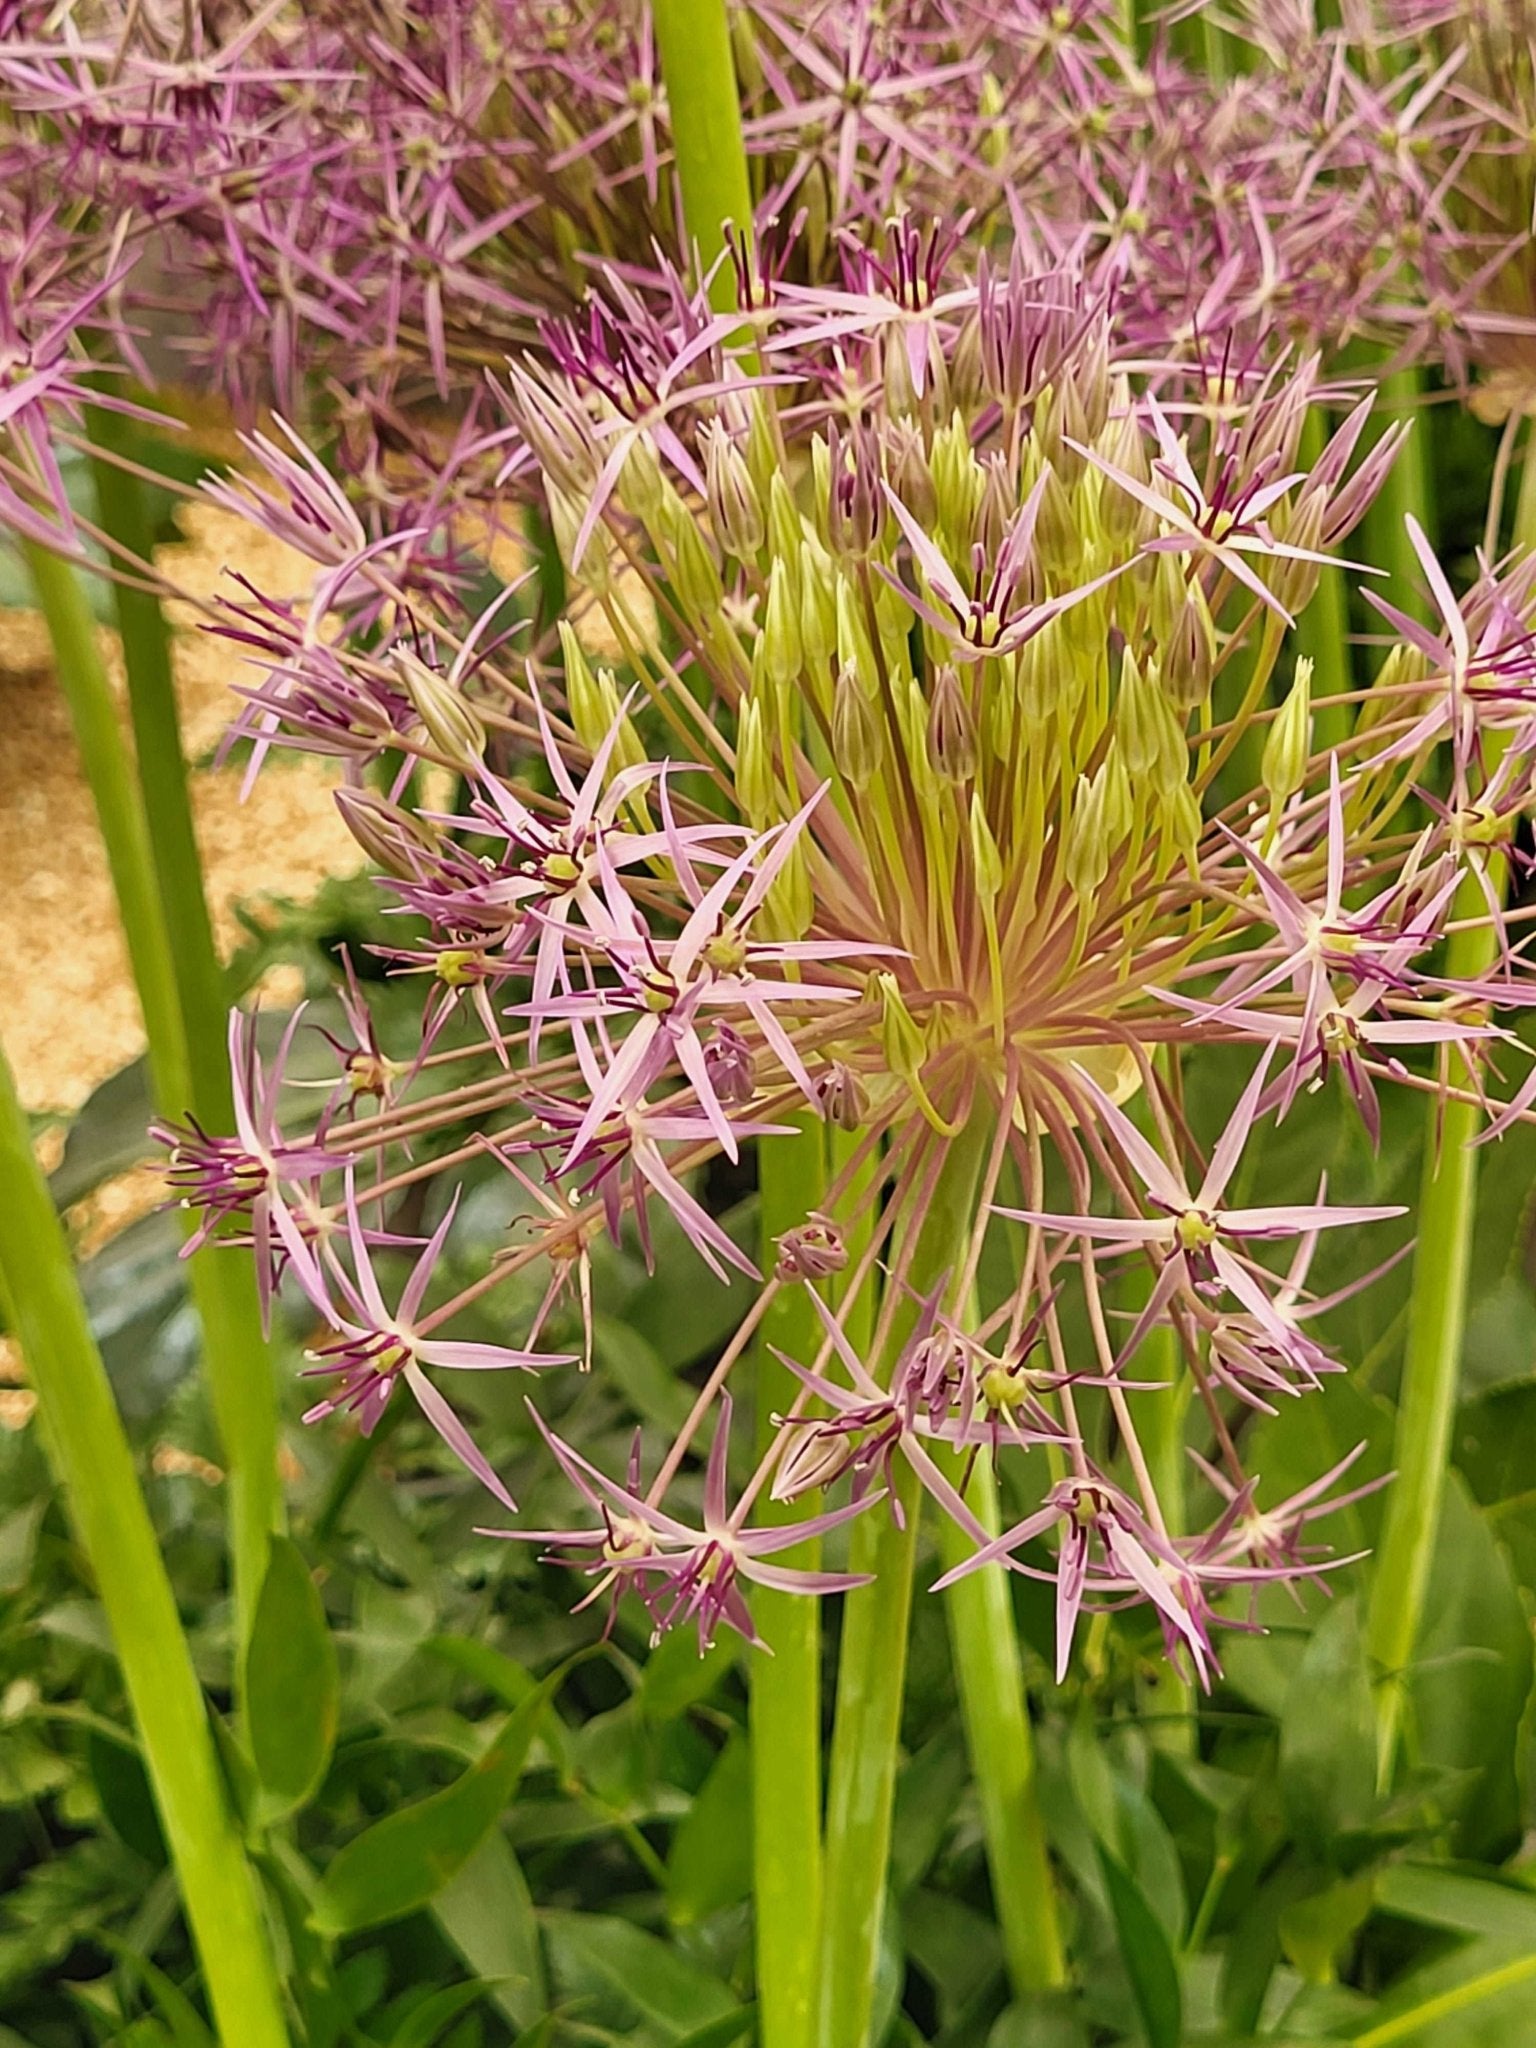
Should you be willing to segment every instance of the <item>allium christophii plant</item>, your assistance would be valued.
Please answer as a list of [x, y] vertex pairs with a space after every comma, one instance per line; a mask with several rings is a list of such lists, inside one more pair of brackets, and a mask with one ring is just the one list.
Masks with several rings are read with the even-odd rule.
[[[1319, 1244], [1345, 1233], [1351, 1293], [1399, 1249], [1398, 1208], [1266, 1197], [1258, 1159], [1301, 1097], [1325, 1089], [1374, 1135], [1382, 1090], [1501, 1087], [1521, 1114], [1520, 1046], [1498, 1021], [1532, 986], [1493, 886], [1470, 912], [1460, 879], [1485, 874], [1530, 795], [1536, 568], [1487, 564], [1460, 600], [1419, 537], [1437, 626], [1379, 607], [1402, 639], [1339, 746], [1313, 747], [1310, 664], [1292, 660], [1286, 631], [1392, 460], [1391, 437], [1358, 462], [1362, 405], [1311, 465], [1297, 454], [1315, 364], [1146, 360], [1082, 276], [1014, 260], [964, 273], [939, 239], [899, 224], [854, 251], [844, 289], [793, 285], [721, 319], [674, 281], [669, 316], [615, 288], [501, 380], [518, 462], [546, 494], [571, 577], [557, 655], [515, 643], [505, 603], [475, 621], [393, 584], [390, 556], [357, 546], [356, 579], [392, 596], [349, 638], [270, 609], [265, 644], [230, 620], [257, 663], [261, 742], [331, 750], [349, 770], [341, 804], [399, 916], [385, 966], [426, 980], [418, 1056], [382, 1071], [353, 985], [336, 1089], [314, 1128], [281, 1121], [281, 1066], [249, 1081], [240, 1141], [176, 1140], [177, 1179], [218, 1232], [256, 1240], [267, 1284], [300, 1291], [325, 1324], [313, 1361], [369, 1427], [400, 1380], [469, 1464], [470, 1366], [524, 1373], [573, 1510], [567, 1528], [506, 1528], [667, 1626], [752, 1630], [752, 1587], [829, 1592], [850, 1576], [773, 1562], [796, 1535], [912, 1510], [920, 1486], [985, 1562], [1056, 1579], [1063, 1669], [1081, 1609], [1143, 1604], [1204, 1682], [1235, 1591], [1328, 1569], [1311, 1536], [1338, 1475], [1268, 1502], [1240, 1461], [1241, 1417], [1310, 1395], [1335, 1371], [1309, 1277]], [[763, 1259], [757, 1293], [672, 1444], [608, 1473], [555, 1434], [544, 1393], [594, 1311], [592, 1253], [604, 1233], [639, 1244], [668, 1209], [711, 1285], [753, 1264], [711, 1211], [698, 1169], [760, 1138], [823, 1121], [837, 1136], [832, 1174]], [[732, 1440], [731, 1380], [777, 1295], [807, 1289], [818, 1339], [788, 1363], [797, 1391], [755, 1468]], [[1159, 1496], [1140, 1417], [1172, 1373], [1194, 1386], [1211, 1525], [1186, 1527]], [[453, 1292], [454, 1199], [465, 1171], [505, 1170], [521, 1223], [488, 1274]], [[974, 1456], [999, 1458], [1029, 1512], [993, 1537], [967, 1498]], [[1496, 964], [1472, 985], [1446, 972], [1452, 901], [1500, 934]], [[511, 1276], [533, 1268], [536, 1315], [467, 1345], [452, 1330], [472, 1301], [482, 1332]], [[432, 1229], [396, 1296], [380, 1271], [404, 1218]], [[1206, 1127], [1201, 1068], [1242, 1069], [1229, 1116]], [[416, 796], [428, 765], [451, 771], [458, 795]], [[771, 1499], [804, 1517], [761, 1527], [752, 1510]], [[710, 1438], [702, 1510], [686, 1475]]]

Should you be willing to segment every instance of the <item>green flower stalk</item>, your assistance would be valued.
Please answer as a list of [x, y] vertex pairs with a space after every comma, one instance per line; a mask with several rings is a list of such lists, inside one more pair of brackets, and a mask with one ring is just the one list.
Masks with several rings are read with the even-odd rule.
[[[122, 735], [80, 576], [69, 562], [36, 541], [22, 543], [55, 651], [57, 676], [68, 705], [100, 826], [144, 1018], [153, 1094], [165, 1115], [192, 1113], [216, 1128], [230, 1118], [228, 1060], [211, 1061], [201, 1040], [194, 1065], [185, 1000], [195, 993], [197, 1026], [209, 1029], [208, 986], [216, 967], [206, 915], [181, 917], [189, 896], [204, 904], [190, 826], [166, 653], [144, 599], [129, 615], [124, 641], [144, 785], [142, 791]], [[190, 1262], [189, 1283], [203, 1332], [205, 1360], [228, 1477], [231, 1552], [238, 1642], [246, 1641], [265, 1572], [269, 1535], [279, 1523], [275, 1382], [251, 1275], [198, 1255]], [[153, 801], [158, 823], [152, 834], [145, 797]]]
[[0, 1275], [39, 1401], [46, 1445], [107, 1616], [220, 2038], [243, 2048], [288, 2048], [281, 1996], [255, 1884], [226, 1796], [207, 1716], [156, 1539], [133, 1469], [132, 1457], [75, 1281], [67, 1242], [34, 1157], [9, 1067], [0, 1052], [0, 1166], [7, 1197], [0, 1209]]

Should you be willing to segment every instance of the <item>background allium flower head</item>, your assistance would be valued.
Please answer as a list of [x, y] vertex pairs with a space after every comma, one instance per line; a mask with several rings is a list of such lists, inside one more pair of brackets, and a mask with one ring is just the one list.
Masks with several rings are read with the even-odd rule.
[[[234, 630], [272, 680], [252, 688], [261, 745], [330, 746], [356, 777], [343, 809], [404, 920], [394, 962], [426, 980], [420, 1054], [371, 1115], [330, 1113], [297, 1153], [268, 1141], [260, 1159], [276, 1216], [289, 1181], [332, 1217], [317, 1251], [267, 1253], [322, 1301], [341, 1398], [381, 1406], [399, 1374], [468, 1460], [435, 1368], [467, 1363], [454, 1317], [537, 1266], [533, 1328], [498, 1331], [497, 1363], [529, 1364], [550, 1315], [593, 1313], [590, 1246], [666, 1205], [716, 1281], [752, 1266], [698, 1196], [697, 1169], [799, 1119], [835, 1121], [842, 1163], [779, 1257], [659, 1466], [639, 1451], [622, 1483], [549, 1437], [594, 1525], [538, 1539], [667, 1625], [750, 1628], [751, 1583], [822, 1592], [850, 1582], [772, 1567], [754, 1501], [805, 1501], [806, 1529], [835, 1529], [846, 1513], [903, 1515], [921, 1486], [978, 1553], [1058, 1576], [1062, 1659], [1083, 1604], [1144, 1602], [1205, 1682], [1232, 1588], [1328, 1568], [1297, 1532], [1324, 1509], [1309, 1493], [1270, 1530], [1234, 1433], [1247, 1409], [1303, 1397], [1344, 1364], [1319, 1339], [1310, 1273], [1320, 1238], [1365, 1233], [1345, 1293], [1392, 1257], [1396, 1207], [1329, 1200], [1265, 1205], [1252, 1158], [1303, 1097], [1328, 1087], [1374, 1138], [1383, 1088], [1449, 1086], [1447, 1055], [1491, 1093], [1522, 1086], [1524, 1054], [1496, 1010], [1527, 999], [1524, 954], [1503, 936], [1496, 971], [1465, 985], [1446, 972], [1440, 944], [1490, 841], [1465, 823], [1529, 787], [1532, 577], [1489, 564], [1463, 600], [1422, 545], [1438, 628], [1380, 608], [1406, 634], [1348, 739], [1316, 749], [1310, 663], [1292, 661], [1286, 631], [1382, 479], [1395, 439], [1358, 461], [1363, 406], [1313, 461], [1299, 453], [1307, 406], [1330, 389], [1312, 358], [1147, 354], [1082, 266], [984, 257], [968, 271], [943, 236], [908, 218], [842, 241], [842, 283], [784, 285], [721, 317], [676, 278], [642, 296], [619, 274], [505, 378], [506, 457], [545, 493], [570, 580], [559, 636], [513, 647], [499, 614], [468, 621], [434, 584], [401, 590], [387, 532], [352, 550], [357, 590], [388, 591], [394, 667], [380, 661], [382, 612], [325, 639]], [[810, 1288], [825, 1341], [792, 1363], [800, 1393], [728, 1507], [729, 1380], [777, 1293]], [[1168, 1331], [1204, 1404], [1211, 1528], [1169, 1527], [1137, 1428], [1151, 1331]], [[526, 1229], [484, 1277], [415, 1320], [450, 1246], [456, 1170], [494, 1159], [519, 1190]], [[439, 1221], [392, 1322], [367, 1249], [393, 1194], [427, 1193]], [[966, 1501], [968, 1462], [984, 1449], [1012, 1462], [1038, 1509], [994, 1539]], [[1186, 1075], [1228, 1046], [1244, 1069], [1225, 1123], [1194, 1116]], [[703, 1523], [664, 1504], [710, 1414], [717, 1418]], [[184, 1140], [186, 1194], [238, 1217], [243, 1202]], [[412, 763], [451, 768], [462, 792], [451, 806], [412, 796]], [[405, 763], [387, 795], [361, 784], [361, 739]], [[849, 1505], [820, 1512], [813, 1495], [842, 1484]], [[1008, 1285], [984, 1254], [1007, 1239]]]

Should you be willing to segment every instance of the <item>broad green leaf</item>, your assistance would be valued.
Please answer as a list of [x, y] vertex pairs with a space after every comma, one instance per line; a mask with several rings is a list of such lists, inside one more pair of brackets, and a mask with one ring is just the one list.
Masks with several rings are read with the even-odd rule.
[[523, 1666], [478, 1639], [454, 1634], [439, 1634], [428, 1638], [421, 1646], [426, 1653], [450, 1665], [473, 1683], [511, 1707], [519, 1706], [535, 1688], [536, 1682]]
[[756, 2020], [756, 2006], [744, 2006], [691, 2033], [675, 2044], [675, 2048], [730, 2048], [750, 2034]]
[[735, 2012], [736, 2002], [725, 1985], [684, 1958], [677, 1950], [625, 1920], [609, 1916], [557, 1911], [541, 1915], [553, 1967], [563, 1996], [571, 2001], [594, 2000], [593, 2019], [617, 2015], [610, 2023], [632, 2027], [638, 2021], [648, 2021], [671, 2042]]
[[375, 1823], [337, 1853], [318, 1886], [312, 1917], [319, 1931], [336, 1937], [397, 1919], [429, 1903], [468, 1860], [487, 1835], [516, 1788], [540, 1717], [565, 1670], [561, 1666], [511, 1715], [482, 1758], [449, 1787]]
[[668, 1859], [668, 1914], [675, 1924], [688, 1925], [749, 1895], [752, 1882], [751, 1746], [739, 1732], [728, 1741], [675, 1833]]
[[432, 1914], [455, 1948], [480, 1978], [495, 1981], [494, 2002], [514, 2027], [528, 2027], [544, 2013], [548, 2003], [543, 1960], [532, 1901], [517, 1857], [501, 1829], [495, 1827], [432, 1901]]
[[212, 2034], [185, 1994], [158, 1966], [106, 1930], [101, 1930], [95, 1938], [117, 1958], [120, 1968], [140, 1983], [154, 2003], [176, 2048], [217, 2048]]
[[1418, 1647], [1407, 1685], [1413, 1756], [1422, 1767], [1457, 1778], [1451, 1809], [1454, 1853], [1497, 1860], [1512, 1850], [1522, 1831], [1517, 1762], [1522, 1717], [1532, 1681], [1531, 1629], [1504, 1553], [1454, 1474], [1445, 1495]]
[[593, 1346], [595, 1362], [622, 1394], [632, 1411], [641, 1419], [673, 1435], [682, 1427], [693, 1405], [695, 1390], [666, 1364], [654, 1344], [626, 1322], [599, 1313], [593, 1317]]
[[1181, 2048], [1182, 2004], [1177, 1962], [1169, 1938], [1137, 1882], [1121, 1862], [1100, 1843], [1099, 1861], [1125, 1967], [1150, 2048]]
[[1281, 1944], [1288, 1959], [1312, 1985], [1328, 1985], [1334, 1983], [1338, 1965], [1371, 1912], [1374, 1901], [1373, 1875], [1367, 1873], [1329, 1884], [1292, 1902], [1282, 1913], [1279, 1924]]
[[245, 1701], [250, 1745], [259, 1778], [277, 1812], [286, 1813], [305, 1804], [325, 1775], [336, 1735], [340, 1689], [336, 1652], [319, 1593], [301, 1553], [288, 1538], [274, 1536], [247, 1652]]
[[1090, 2036], [1086, 2022], [1075, 2009], [1070, 1994], [1036, 1993], [1015, 1999], [998, 2017], [987, 2037], [986, 2048], [1090, 2048]]
[[1349, 2035], [1356, 2048], [1476, 2048], [1519, 2048], [1536, 2037], [1536, 1948], [1504, 1942], [1478, 1941], [1419, 1970], [1393, 1988], [1376, 2012]]
[[1401, 1863], [1386, 1865], [1376, 1876], [1376, 1902], [1379, 1909], [1407, 1919], [1469, 1935], [1524, 1941], [1536, 1950], [1536, 1894], [1517, 1884], [1425, 1863]]
[[493, 1988], [481, 1981], [444, 1987], [422, 2000], [389, 2037], [387, 2048], [432, 2048], [447, 2027]]
[[91, 1775], [106, 1818], [122, 1842], [156, 1866], [167, 1863], [167, 1850], [150, 1781], [136, 1745], [129, 1739], [112, 1739], [94, 1727], [87, 1736], [86, 1751]]
[[[741, 1274], [724, 1285], [703, 1268], [678, 1223], [663, 1206], [653, 1205], [651, 1226], [655, 1261], [655, 1275], [626, 1310], [626, 1322], [637, 1335], [648, 1342], [667, 1368], [680, 1369], [721, 1347], [739, 1325], [753, 1292]], [[755, 1249], [757, 1229], [755, 1197], [737, 1205], [720, 1220], [735, 1241], [750, 1250]]]
[[1287, 1821], [1294, 1839], [1314, 1859], [1326, 1861], [1341, 1835], [1366, 1824], [1374, 1807], [1375, 1746], [1373, 1705], [1356, 1599], [1349, 1597], [1335, 1601], [1318, 1623], [1302, 1655], [1281, 1714], [1280, 1787]]
[[666, 1634], [642, 1664], [635, 1702], [639, 1711], [649, 1722], [671, 1721], [710, 1697], [740, 1658], [740, 1639], [733, 1634], [724, 1634], [701, 1656], [693, 1633], [678, 1628]]

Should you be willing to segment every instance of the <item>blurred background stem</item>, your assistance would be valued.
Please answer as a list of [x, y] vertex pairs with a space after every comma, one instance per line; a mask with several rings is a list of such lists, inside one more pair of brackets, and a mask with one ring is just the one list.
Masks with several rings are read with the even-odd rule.
[[285, 2048], [288, 2039], [277, 1978], [254, 1883], [226, 1797], [205, 1709], [166, 1573], [101, 1357], [91, 1334], [63, 1230], [36, 1162], [8, 1063], [0, 1051], [0, 1273], [38, 1401], [48, 1453], [66, 1490], [70, 1513], [106, 1613], [221, 2040], [230, 2048]]
[[[124, 619], [124, 644], [144, 781], [142, 792], [119, 722], [83, 585], [73, 566], [34, 542], [25, 541], [24, 554], [54, 650], [58, 681], [67, 703], [104, 843], [146, 1031], [152, 1091], [161, 1113], [179, 1119], [190, 1111], [217, 1131], [232, 1127], [223, 1016], [206, 908], [183, 924], [185, 908], [193, 893], [203, 902], [199, 867], [187, 874], [182, 859], [196, 860], [166, 648], [152, 644], [164, 627], [156, 605], [153, 623], [141, 609]], [[282, 1517], [277, 1474], [277, 1406], [270, 1354], [262, 1334], [250, 1262], [212, 1249], [190, 1260], [189, 1284], [203, 1331], [203, 1355], [225, 1464], [238, 1650], [246, 1642], [265, 1571], [269, 1536]], [[199, 1028], [217, 1035], [194, 1059], [183, 988], [193, 990]], [[179, 808], [187, 815], [179, 828], [170, 816]], [[178, 972], [178, 953], [184, 946], [189, 958]], [[168, 894], [162, 878], [173, 869]]]
[[[1370, 1599], [1367, 1645], [1377, 1672], [1377, 1779], [1383, 1793], [1391, 1784], [1402, 1728], [1407, 1683], [1421, 1627], [1445, 1493], [1465, 1334], [1468, 1273], [1477, 1206], [1478, 1154], [1473, 1147], [1483, 1120], [1477, 1102], [1432, 1098], [1427, 1107], [1416, 1250], [1393, 1453], [1396, 1480], [1390, 1491]], [[1450, 980], [1482, 981], [1498, 963], [1502, 943], [1476, 876], [1467, 874], [1453, 899], [1450, 922], [1467, 921], [1447, 942], [1445, 972]], [[1536, 466], [1528, 442], [1515, 517], [1514, 544], [1526, 550], [1536, 544]], [[1488, 886], [1502, 902], [1509, 868], [1504, 853], [1489, 851]], [[1456, 1054], [1448, 1052], [1449, 1082], [1476, 1093], [1479, 1079]], [[1503, 748], [1502, 735], [1490, 734], [1482, 752], [1484, 780], [1494, 777]]]
[[[654, 0], [653, 17], [658, 50], [667, 90], [675, 156], [688, 232], [697, 249], [701, 269], [706, 275], [726, 247], [724, 226], [727, 221], [743, 232], [751, 229], [753, 217], [726, 0]], [[711, 284], [711, 300], [718, 311], [732, 311], [736, 304], [736, 279], [730, 262], [719, 265]]]
[[[759, 1586], [754, 1593], [754, 1618], [767, 1652], [750, 1658], [750, 1678], [755, 1934], [761, 2048], [811, 2048], [821, 1891], [821, 1614], [818, 1600]], [[759, 1141], [760, 1266], [772, 1274], [777, 1237], [802, 1224], [825, 1192], [826, 1133], [824, 1124], [806, 1119], [796, 1135]], [[775, 1349], [809, 1367], [822, 1343], [822, 1330], [806, 1284], [782, 1288], [765, 1315], [756, 1349], [757, 1447], [760, 1456], [777, 1436], [772, 1417], [790, 1409], [800, 1385], [774, 1354]], [[757, 1519], [770, 1526], [804, 1517], [806, 1505], [762, 1500]], [[814, 1571], [821, 1547], [814, 1538], [784, 1554], [781, 1563]]]

